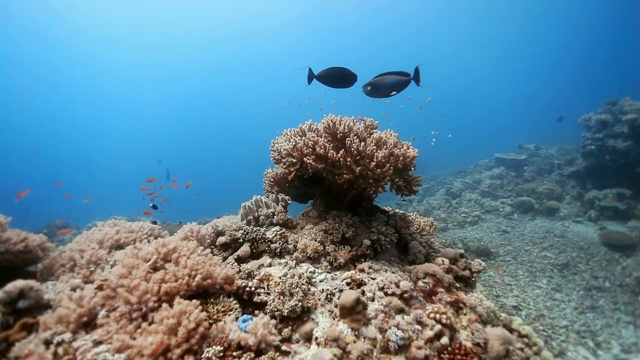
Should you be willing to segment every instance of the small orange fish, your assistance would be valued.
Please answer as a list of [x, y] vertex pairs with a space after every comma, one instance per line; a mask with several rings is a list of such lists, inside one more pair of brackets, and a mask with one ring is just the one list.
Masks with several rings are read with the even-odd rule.
[[155, 213], [151, 211], [147, 210], [143, 210], [142, 213], [142, 214], [147, 215], [155, 215]]
[[63, 228], [65, 229], [60, 229], [56, 232], [60, 235], [66, 235], [71, 233], [72, 231], [72, 229], [68, 228]]
[[152, 192], [148, 192], [147, 195], [148, 196], [156, 195], [155, 194], [155, 192], [151, 191]]
[[426, 307], [424, 305], [416, 304], [411, 306], [412, 309], [420, 310], [424, 310]]
[[504, 280], [498, 277], [497, 278], [496, 276], [495, 281], [501, 284], [504, 284], [505, 282]]
[[145, 181], [148, 183], [152, 183], [156, 181], [157, 179], [154, 177], [150, 177]]
[[292, 180], [295, 175], [297, 171], [298, 170], [295, 170], [293, 171], [289, 174], [287, 178], [288, 178], [289, 181]]
[[350, 253], [346, 253], [342, 255], [341, 258], [345, 260], [349, 259], [350, 257], [351, 259], [352, 254]]
[[361, 121], [364, 121], [366, 119], [362, 116], [357, 116], [357, 119]]
[[192, 181], [190, 181], [186, 183], [185, 188], [186, 189], [187, 189], [192, 185]]
[[63, 198], [69, 199], [70, 197], [70, 195], [65, 193], [63, 196], [65, 197]]
[[178, 178], [174, 178], [170, 181], [173, 183], [177, 182]]
[[19, 193], [15, 196], [16, 200], [20, 200], [30, 193], [30, 189], [26, 189]]
[[63, 184], [59, 182], [57, 182], [56, 181], [55, 186], [60, 188], [63, 187]]
[[155, 357], [158, 355], [159, 355], [165, 351], [169, 346], [169, 344], [167, 343], [160, 343], [154, 347], [147, 355], [147, 356], [151, 357]]
[[504, 273], [504, 269], [499, 266], [494, 266], [494, 269], [500, 273]]
[[139, 186], [139, 189], [143, 191], [147, 191], [151, 190], [151, 188], [146, 186]]
[[82, 203], [86, 204], [90, 202], [90, 199], [86, 199], [82, 200]]

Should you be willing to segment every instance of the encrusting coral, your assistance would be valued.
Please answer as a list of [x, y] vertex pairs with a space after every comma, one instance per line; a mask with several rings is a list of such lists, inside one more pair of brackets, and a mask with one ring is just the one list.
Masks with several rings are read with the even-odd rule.
[[293, 201], [304, 203], [312, 200], [324, 209], [348, 210], [352, 212], [361, 212], [371, 205], [376, 197], [385, 191], [388, 183], [391, 191], [404, 196], [414, 195], [421, 184], [421, 177], [411, 173], [415, 170], [418, 151], [410, 143], [401, 141], [395, 133], [389, 130], [379, 131], [377, 122], [372, 119], [362, 117], [354, 118], [326, 115], [320, 123], [307, 122], [297, 128], [285, 130], [271, 145], [271, 158], [276, 167], [266, 170], [264, 186], [267, 193], [288, 195]]
[[[419, 178], [411, 174], [417, 153], [390, 132], [377, 133], [377, 124], [371, 119], [358, 120], [328, 116], [320, 127], [306, 124], [283, 135], [292, 146], [284, 152], [285, 142], [274, 142], [276, 167], [266, 173], [271, 194], [245, 202], [238, 216], [227, 215], [203, 225], [187, 224], [172, 235], [149, 223], [108, 221], [86, 231], [40, 264], [40, 279], [49, 281], [33, 292], [43, 291], [52, 308], [34, 316], [38, 326], [17, 327], [4, 345], [10, 359], [34, 358], [131, 359], [370, 359], [402, 357], [409, 359], [551, 359], [542, 344], [522, 322], [502, 314], [472, 289], [485, 263], [469, 259], [463, 251], [446, 248], [436, 237], [436, 222], [417, 215], [373, 205], [373, 201], [390, 181], [392, 190], [405, 195], [413, 193]], [[314, 204], [294, 220], [285, 212], [288, 201], [281, 191], [295, 200], [314, 199]], [[6, 316], [14, 319], [16, 308], [9, 305]], [[11, 296], [12, 288], [3, 291]]]

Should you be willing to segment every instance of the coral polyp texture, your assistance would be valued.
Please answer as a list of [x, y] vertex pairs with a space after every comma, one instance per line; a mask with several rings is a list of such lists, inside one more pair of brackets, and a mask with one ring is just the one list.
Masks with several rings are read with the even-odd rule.
[[379, 131], [377, 122], [369, 118], [326, 115], [320, 123], [309, 121], [296, 128], [285, 130], [271, 145], [271, 158], [276, 166], [266, 171], [264, 185], [266, 193], [285, 194], [295, 202], [306, 203], [311, 200], [328, 209], [359, 211], [371, 204], [378, 195], [385, 191], [388, 183], [391, 191], [404, 196], [414, 195], [421, 184], [421, 177], [414, 174], [418, 152], [409, 142], [400, 141], [396, 133], [389, 130]]

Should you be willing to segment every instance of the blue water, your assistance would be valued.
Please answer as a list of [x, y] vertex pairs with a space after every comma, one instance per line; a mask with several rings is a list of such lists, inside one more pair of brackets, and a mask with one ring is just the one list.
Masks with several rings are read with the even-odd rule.
[[[113, 216], [138, 216], [149, 207], [140, 188], [148, 177], [159, 178], [152, 186], [166, 185], [166, 168], [181, 188], [157, 191], [169, 196], [155, 218], [162, 221], [194, 220], [236, 212], [241, 203], [262, 192], [262, 173], [270, 166], [269, 145], [278, 132], [310, 119], [318, 121], [327, 113], [371, 116], [416, 145], [420, 152], [418, 171], [424, 175], [454, 171], [522, 143], [552, 145], [579, 145], [581, 130], [576, 118], [598, 108], [607, 96], [640, 98], [640, 21], [640, 2], [634, 1], [413, 1], [322, 1], [186, 1], [180, 2], [0, 1], [0, 213], [14, 217], [12, 226], [32, 230], [58, 219], [84, 224]], [[424, 87], [411, 86], [388, 102], [365, 97], [360, 87], [373, 76], [389, 70], [411, 71], [420, 63]], [[317, 83], [306, 85], [306, 65], [318, 71], [330, 66], [346, 66], [358, 74], [359, 82], [348, 90], [334, 90]], [[27, 188], [32, 192], [17, 202], [14, 196]], [[566, 121], [555, 122], [562, 113]]]

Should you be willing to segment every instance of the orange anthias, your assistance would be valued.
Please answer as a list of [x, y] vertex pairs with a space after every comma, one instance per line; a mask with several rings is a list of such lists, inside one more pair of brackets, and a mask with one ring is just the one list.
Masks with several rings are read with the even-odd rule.
[[16, 195], [16, 200], [20, 200], [30, 193], [30, 189], [26, 189]]

